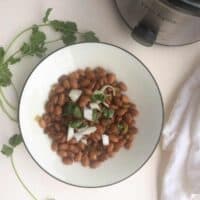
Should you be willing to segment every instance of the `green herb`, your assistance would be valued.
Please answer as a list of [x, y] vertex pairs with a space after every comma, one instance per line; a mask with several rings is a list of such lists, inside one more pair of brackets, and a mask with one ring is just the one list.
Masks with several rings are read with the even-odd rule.
[[[22, 140], [22, 136], [20, 134], [17, 134], [13, 135], [13, 136], [9, 138], [9, 145], [5, 144], [3, 146], [1, 151], [2, 153], [3, 154], [7, 156], [11, 156], [14, 150], [14, 148], [20, 144], [21, 144]], [[9, 146], [10, 145], [12, 146]]]
[[117, 126], [120, 132], [123, 131], [124, 127], [123, 124], [118, 124]]
[[1, 153], [8, 157], [12, 155], [13, 151], [13, 148], [9, 146], [4, 144], [1, 150]]
[[70, 123], [68, 125], [73, 128], [81, 128], [83, 124], [83, 121], [79, 120], [75, 120], [77, 121], [68, 122]]
[[48, 22], [48, 18], [52, 10], [52, 8], [48, 8], [46, 12], [44, 18], [43, 16], [43, 21], [44, 23]]
[[13, 147], [15, 147], [22, 143], [22, 138], [21, 134], [16, 134], [12, 136], [9, 140], [9, 144]]
[[127, 133], [128, 129], [128, 125], [125, 123], [121, 124], [118, 124], [117, 126], [120, 132], [125, 133]]
[[62, 34], [61, 39], [62, 40], [64, 44], [69, 45], [70, 45], [76, 42], [77, 39], [76, 34], [78, 30], [77, 27], [76, 23], [68, 21], [68, 22], [61, 21], [57, 20], [54, 20], [50, 22], [50, 26], [57, 32], [60, 32]]
[[66, 34], [62, 36], [62, 40], [64, 44], [69, 45], [74, 44], [77, 38], [76, 38], [75, 34], [69, 33], [67, 34]]
[[3, 47], [0, 47], [0, 64], [2, 64], [4, 58], [5, 52]]
[[68, 22], [57, 20], [52, 20], [54, 21], [50, 21], [50, 25], [55, 31], [60, 32], [64, 34], [69, 33], [76, 33], [78, 31], [76, 23], [74, 22], [66, 21]]
[[0, 86], [1, 86], [5, 87], [10, 85], [11, 84], [11, 80], [12, 74], [9, 69], [7, 64], [5, 63], [3, 64], [1, 64], [0, 67]]
[[73, 112], [75, 105], [75, 104], [71, 102], [67, 104], [65, 104], [64, 109], [64, 110], [63, 114], [67, 116], [68, 115], [72, 115], [73, 113]]
[[35, 56], [42, 57], [45, 53], [47, 49], [45, 46], [45, 44], [46, 36], [44, 32], [40, 31], [39, 32], [39, 27], [36, 25], [35, 24], [32, 28], [32, 33], [30, 37], [30, 39], [28, 43], [24, 43], [20, 49], [21, 51], [22, 56]]
[[92, 117], [93, 121], [97, 122], [101, 116], [101, 113], [96, 110], [93, 110]]
[[104, 108], [103, 111], [103, 116], [106, 118], [112, 118], [114, 114], [114, 110], [108, 108]]
[[79, 106], [76, 105], [74, 108], [73, 112], [73, 116], [77, 118], [82, 118], [82, 112]]
[[94, 32], [90, 31], [84, 33], [83, 32], [82, 37], [85, 42], [99, 42], [99, 40], [96, 36]]
[[82, 118], [82, 112], [79, 106], [74, 103], [71, 102], [69, 103], [64, 106], [64, 110], [63, 115], [66, 116], [74, 116], [76, 118]]
[[19, 57], [15, 57], [11, 56], [8, 61], [9, 64], [12, 65], [18, 62], [20, 62], [21, 58]]
[[100, 91], [95, 91], [92, 96], [91, 99], [93, 102], [100, 102], [100, 103], [104, 102], [106, 98], [105, 94]]
[[[23, 57], [30, 56], [35, 56], [40, 57], [44, 56], [47, 50], [47, 45], [55, 42], [62, 41], [64, 45], [69, 45], [73, 44], [77, 42], [96, 42], [100, 40], [97, 37], [94, 32], [90, 31], [81, 33], [78, 29], [76, 23], [69, 21], [53, 20], [49, 20], [49, 16], [52, 12], [52, 8], [48, 8], [42, 20], [43, 24], [33, 25], [25, 29], [18, 34], [14, 38], [8, 46], [7, 48], [0, 47], [0, 87], [4, 87], [12, 85], [15, 91], [15, 86], [12, 82], [12, 74], [9, 69], [10, 65], [12, 65], [21, 61]], [[30, 32], [31, 32], [30, 36], [27, 41], [24, 41], [19, 49], [16, 50], [13, 54], [9, 55], [9, 51], [15, 42], [24, 34]], [[46, 27], [50, 27], [54, 31], [58, 32], [61, 35], [57, 38], [49, 41], [47, 41], [47, 36], [45, 32], [42, 28]], [[6, 105], [8, 101], [4, 102], [0, 101], [2, 102], [0, 106], [8, 116], [11, 120], [10, 114], [7, 109], [5, 105]], [[1, 100], [2, 94], [0, 94], [0, 100]], [[17, 121], [15, 118], [13, 121]]]
[[9, 141], [8, 141], [11, 146], [10, 146], [6, 144], [5, 143], [2, 147], [1, 153], [6, 156], [9, 157], [10, 157], [11, 164], [13, 168], [15, 174], [18, 180], [22, 185], [26, 191], [27, 191], [34, 200], [38, 200], [30, 190], [29, 190], [20, 177], [20, 175], [18, 173], [17, 169], [16, 169], [13, 157], [15, 147], [19, 145], [22, 141], [22, 138], [20, 134], [16, 134], [9, 138]]

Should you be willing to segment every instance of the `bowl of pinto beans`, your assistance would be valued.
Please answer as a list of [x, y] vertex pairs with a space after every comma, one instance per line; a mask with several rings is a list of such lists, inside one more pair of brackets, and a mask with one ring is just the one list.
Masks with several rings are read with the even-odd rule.
[[119, 47], [105, 43], [80, 43], [59, 49], [48, 56], [39, 63], [29, 76], [25, 84], [21, 95], [19, 107], [19, 125], [26, 148], [29, 153], [36, 163], [47, 173], [56, 179], [65, 183], [81, 187], [101, 187], [118, 183], [134, 174], [146, 163], [153, 153], [159, 141], [163, 125], [163, 119], [164, 113], [162, 97], [157, 82], [149, 70], [139, 59], [129, 52]]

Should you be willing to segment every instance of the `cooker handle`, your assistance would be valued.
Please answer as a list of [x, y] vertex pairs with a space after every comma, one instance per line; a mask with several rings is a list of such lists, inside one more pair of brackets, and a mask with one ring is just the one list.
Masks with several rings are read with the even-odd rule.
[[143, 23], [138, 24], [132, 31], [132, 34], [131, 34], [134, 39], [138, 42], [146, 46], [151, 46], [155, 43], [157, 36], [157, 32], [154, 30], [149, 26]]

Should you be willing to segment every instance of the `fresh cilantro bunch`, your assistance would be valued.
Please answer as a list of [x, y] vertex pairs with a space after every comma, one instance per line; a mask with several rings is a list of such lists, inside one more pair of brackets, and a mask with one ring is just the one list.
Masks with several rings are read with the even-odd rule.
[[[25, 29], [18, 34], [17, 34], [6, 48], [0, 46], [0, 107], [4, 113], [8, 116], [10, 120], [18, 122], [10, 113], [7, 109], [11, 110], [16, 111], [16, 107], [6, 98], [3, 88], [8, 86], [12, 86], [17, 94], [15, 86], [12, 81], [12, 74], [9, 67], [21, 61], [24, 57], [28, 56], [32, 56], [43, 57], [46, 53], [49, 44], [56, 42], [62, 41], [64, 45], [70, 45], [79, 42], [98, 42], [99, 40], [93, 31], [80, 32], [75, 22], [68, 21], [54, 20], [49, 20], [50, 13], [52, 12], [52, 8], [48, 8], [44, 16], [41, 24], [35, 24]], [[17, 178], [24, 188], [34, 200], [38, 200], [34, 194], [29, 190], [20, 177], [15, 166], [13, 158], [13, 154], [16, 147], [22, 143], [22, 136], [19, 134], [15, 134], [9, 139], [8, 144], [3, 144], [1, 151], [2, 154], [10, 158], [13, 169]], [[24, 34], [30, 33], [29, 39], [23, 42], [21, 46], [14, 52], [10, 55], [10, 50], [14, 43]], [[71, 105], [66, 108], [66, 115], [71, 111], [76, 118], [82, 118], [82, 113], [79, 107]], [[54, 31], [60, 34], [60, 36], [53, 40], [47, 40], [48, 36], [43, 29], [49, 27]], [[71, 124], [71, 126], [75, 127], [84, 125], [77, 120], [76, 123]], [[45, 200], [53, 200], [55, 199], [49, 198]]]
[[[5, 114], [12, 120], [16, 121], [16, 119], [9, 114], [7, 107], [8, 107], [15, 111], [17, 109], [8, 100], [5, 96], [2, 89], [3, 87], [12, 86], [15, 88], [14, 84], [12, 82], [12, 74], [9, 68], [10, 66], [15, 64], [21, 61], [24, 57], [28, 56], [32, 56], [43, 57], [46, 53], [48, 45], [55, 42], [61, 41], [65, 45], [70, 45], [79, 42], [98, 42], [99, 40], [96, 35], [93, 31], [81, 32], [79, 31], [76, 22], [57, 20], [49, 20], [49, 17], [52, 11], [52, 8], [48, 8], [43, 19], [43, 24], [35, 24], [25, 29], [18, 34], [10, 43], [7, 48], [0, 47], [0, 106]], [[26, 34], [29, 32], [30, 36], [28, 40], [23, 43], [20, 48], [16, 50], [11, 56], [9, 53], [12, 46], [19, 37], [24, 34]], [[53, 40], [47, 40], [47, 35], [43, 29], [47, 27], [51, 28], [53, 32], [54, 31], [60, 34], [60, 36]]]

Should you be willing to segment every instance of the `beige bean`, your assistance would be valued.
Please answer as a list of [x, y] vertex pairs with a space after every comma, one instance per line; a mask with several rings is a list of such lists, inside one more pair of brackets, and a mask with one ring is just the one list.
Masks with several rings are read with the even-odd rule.
[[73, 163], [73, 159], [72, 159], [68, 157], [64, 157], [63, 159], [63, 163], [67, 165], [69, 165]]
[[62, 114], [62, 110], [61, 106], [57, 105], [55, 108], [54, 113], [57, 115], [61, 115]]
[[39, 124], [41, 128], [46, 128], [46, 124], [45, 120], [41, 118], [40, 120], [39, 118]]
[[57, 151], [58, 149], [58, 143], [57, 142], [53, 142], [51, 146], [51, 148], [53, 151]]
[[127, 111], [127, 109], [122, 108], [118, 110], [117, 110], [116, 114], [119, 116], [123, 116]]
[[74, 160], [77, 162], [81, 161], [82, 157], [82, 152], [79, 152], [75, 155]]
[[104, 161], [108, 158], [108, 154], [101, 154], [98, 158], [99, 161]]
[[70, 79], [69, 82], [71, 88], [73, 89], [77, 89], [79, 87], [78, 84], [77, 80], [74, 79]]
[[67, 143], [63, 143], [58, 146], [59, 150], [67, 150], [69, 146]]
[[129, 103], [129, 99], [128, 96], [124, 95], [122, 97], [122, 102], [126, 104]]
[[97, 160], [97, 153], [95, 151], [91, 151], [89, 154], [89, 159], [92, 160]]
[[94, 169], [98, 167], [100, 165], [100, 161], [96, 161], [98, 160], [94, 161], [91, 161], [90, 163], [90, 167]]
[[127, 91], [127, 87], [125, 83], [123, 82], [119, 82], [119, 85], [118, 85], [121, 90], [123, 91]]
[[90, 97], [85, 95], [84, 95], [80, 97], [79, 102], [79, 106], [81, 107], [85, 107], [90, 101]]
[[111, 142], [117, 143], [119, 140], [117, 136], [115, 135], [110, 135], [109, 138]]
[[107, 75], [107, 78], [108, 84], [113, 84], [116, 80], [116, 75], [112, 73], [111, 73]]
[[89, 166], [90, 162], [88, 157], [89, 156], [86, 155], [82, 156], [81, 163], [84, 167]]
[[68, 151], [67, 153], [69, 158], [74, 159], [75, 158], [75, 154], [72, 152]]
[[91, 90], [87, 88], [85, 88], [84, 91], [84, 93], [88, 96], [92, 95], [92, 90]]
[[63, 157], [67, 157], [68, 155], [68, 153], [66, 151], [62, 150], [58, 150], [57, 152], [59, 156]]
[[132, 145], [132, 141], [127, 141], [124, 146], [126, 149], [130, 149]]
[[79, 152], [79, 148], [77, 146], [73, 145], [69, 145], [68, 150], [74, 153], [78, 153]]
[[114, 144], [113, 143], [109, 144], [109, 145], [107, 149], [107, 151], [108, 153], [113, 152], [114, 146]]
[[63, 81], [63, 85], [65, 89], [69, 89], [70, 87], [69, 79], [68, 81], [67, 79]]
[[62, 86], [58, 85], [57, 87], [56, 85], [55, 91], [56, 93], [60, 93], [64, 91], [66, 89]]
[[65, 104], [65, 94], [63, 93], [61, 93], [58, 98], [58, 103], [61, 107], [62, 106]]
[[90, 83], [90, 80], [86, 79], [82, 79], [84, 80], [80, 81], [80, 87], [85, 88], [83, 87], [87, 87]]

